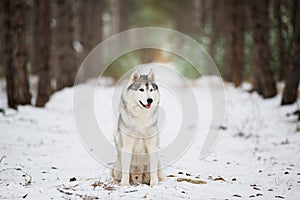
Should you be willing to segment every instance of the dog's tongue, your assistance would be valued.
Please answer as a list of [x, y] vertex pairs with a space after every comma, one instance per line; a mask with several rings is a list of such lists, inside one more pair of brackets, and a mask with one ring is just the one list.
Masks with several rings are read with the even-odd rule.
[[148, 104], [144, 106], [147, 108], [148, 110], [151, 106], [151, 104]]

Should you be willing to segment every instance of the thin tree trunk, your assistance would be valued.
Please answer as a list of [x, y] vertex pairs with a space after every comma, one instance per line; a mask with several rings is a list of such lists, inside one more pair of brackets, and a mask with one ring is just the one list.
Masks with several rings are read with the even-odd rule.
[[292, 44], [291, 53], [291, 65], [289, 69], [288, 73], [286, 77], [286, 84], [284, 89], [283, 94], [281, 105], [291, 104], [295, 102], [297, 102], [296, 101], [298, 97], [298, 91], [300, 75], [300, 2], [298, 1], [294, 1], [295, 7], [294, 5], [295, 10], [294, 19], [294, 31]]
[[254, 50], [253, 83], [253, 89], [259, 92], [265, 98], [269, 98], [275, 96], [277, 92], [276, 87], [274, 76], [271, 66], [271, 55], [269, 41], [269, 22], [268, 5], [269, 5], [268, 1], [252, 0], [254, 1], [249, 2], [251, 10], [252, 35], [254, 44]]
[[196, 40], [198, 40], [200, 35], [201, 35], [200, 20], [201, 22], [200, 9], [201, 11], [200, 5], [201, 7], [200, 3], [201, 4], [200, 0], [193, 0], [192, 5], [193, 3], [193, 10], [192, 8], [193, 18], [192, 22], [193, 24], [193, 28], [192, 32]]
[[111, 35], [116, 34], [120, 32], [120, 8], [119, 3], [120, 5], [120, 0], [110, 0], [109, 3], [110, 3], [109, 7], [110, 5], [111, 17]]
[[[77, 12], [79, 16], [79, 21], [78, 19], [79, 25], [76, 26], [80, 29], [79, 39], [83, 47], [83, 51], [77, 55], [79, 55], [79, 62], [82, 62], [83, 60], [91, 50], [97, 46], [103, 39], [103, 25], [102, 18], [104, 3], [103, 1], [95, 0], [87, 0], [85, 1], [81, 0], [77, 0], [78, 5]], [[85, 74], [86, 78], [89, 77], [93, 77], [97, 72], [91, 68], [86, 68], [85, 70]]]
[[282, 12], [281, 8], [283, 3], [282, 0], [274, 0], [274, 16], [276, 21], [276, 25], [277, 29], [276, 32], [278, 44], [279, 64], [279, 69], [278, 80], [282, 81], [285, 77], [286, 69], [286, 67], [288, 63], [287, 57], [285, 49], [286, 49], [286, 47], [283, 35], [283, 29]]
[[28, 48], [26, 44], [26, 40], [25, 19], [25, 6], [23, 1], [21, 0], [15, 0], [17, 1], [12, 1], [14, 5], [14, 9], [15, 17], [13, 23], [15, 27], [14, 26], [15, 40], [15, 53], [14, 51], [16, 66], [16, 78], [17, 98], [18, 104], [24, 105], [29, 104], [31, 104], [31, 95], [29, 89], [29, 85], [27, 68], [28, 56]]
[[200, 0], [200, 4], [201, 10], [200, 19], [201, 17], [200, 25], [199, 25], [202, 30], [201, 29], [201, 34], [205, 33], [204, 32], [204, 29], [206, 25], [207, 21], [207, 10], [208, 12], [207, 5], [207, 1], [205, 0]]
[[229, 12], [230, 12], [230, 24], [231, 22], [230, 31], [230, 43], [231, 49], [230, 55], [231, 74], [231, 78], [233, 82], [236, 87], [240, 85], [242, 81], [242, 72], [244, 61], [244, 52], [243, 54], [244, 48], [244, 44], [243, 46], [244, 40], [242, 24], [243, 22], [242, 16], [243, 18], [242, 10], [243, 6], [240, 0], [231, 0], [231, 4]]
[[4, 61], [6, 72], [7, 90], [8, 106], [16, 109], [18, 104], [22, 104], [23, 105], [31, 103], [31, 95], [29, 90], [29, 86], [27, 70], [26, 66], [27, 64], [28, 56], [26, 44], [25, 19], [25, 11], [24, 2], [20, 0], [14, 1], [3, 1], [4, 17], [4, 36], [5, 42], [4, 46], [5, 62]]
[[56, 38], [56, 48], [58, 60], [56, 76], [56, 89], [59, 90], [63, 89], [65, 87], [70, 87], [74, 85], [76, 71], [76, 67], [75, 60], [76, 62], [75, 52], [73, 48], [73, 23], [72, 25], [73, 13], [72, 4], [71, 0], [56, 0], [57, 6], [57, 25], [56, 29], [57, 33], [55, 34]]
[[129, 25], [130, 23], [129, 18], [132, 10], [132, 5], [133, 1], [131, 0], [120, 0], [119, 3], [120, 4], [119, 7], [120, 8], [119, 11], [120, 22], [119, 29], [120, 32], [125, 31], [129, 29]]
[[218, 9], [218, 3], [220, 3], [216, 0], [212, 0], [210, 3], [211, 9], [211, 34], [210, 38], [209, 53], [213, 60], [217, 59], [216, 58], [216, 43], [218, 31], [217, 17]]
[[92, 48], [96, 46], [95, 41], [95, 36], [99, 34], [102, 34], [102, 29], [100, 32], [99, 29], [100, 24], [96, 23], [96, 18], [102, 17], [102, 13], [97, 13], [98, 5], [99, 0], [88, 0], [86, 1], [81, 1], [80, 16], [81, 14], [80, 20], [81, 28], [82, 26], [80, 33], [80, 39], [83, 46], [83, 59], [92, 49]]
[[38, 90], [38, 94], [36, 104], [37, 107], [43, 107], [48, 101], [51, 94], [51, 89], [50, 66], [50, 59], [51, 45], [50, 47], [51, 41], [51, 26], [50, 28], [51, 19], [50, 10], [51, 6], [50, 1], [41, 2], [40, 0], [35, 0], [36, 6], [37, 4], [37, 9], [39, 10], [37, 34], [39, 37], [43, 39], [38, 42], [38, 48], [39, 52], [38, 57], [38, 73], [39, 77]]
[[228, 82], [232, 82], [232, 74], [231, 57], [230, 53], [232, 52], [232, 48], [230, 39], [231, 37], [229, 33], [230, 32], [226, 30], [223, 34], [224, 34], [224, 51], [225, 49], [223, 63], [224, 63], [223, 68], [223, 73], [224, 79]]
[[41, 2], [37, 0], [34, 0], [33, 3], [31, 17], [32, 20], [31, 25], [32, 46], [31, 57], [31, 61], [32, 66], [31, 71], [32, 74], [37, 74], [39, 70], [38, 71], [39, 62], [38, 64], [39, 52], [39, 41], [41, 41], [41, 40], [38, 33], [39, 21], [40, 14], [39, 5], [37, 5]]
[[14, 44], [13, 39], [13, 27], [12, 16], [14, 12], [12, 5], [12, 1], [8, 0], [4, 0], [2, 1], [3, 9], [4, 13], [3, 14], [4, 17], [3, 22], [3, 28], [4, 42], [5, 40], [4, 47], [4, 61], [6, 80], [6, 89], [8, 105], [11, 108], [17, 109], [16, 91], [15, 84], [15, 68], [13, 60], [13, 48]]

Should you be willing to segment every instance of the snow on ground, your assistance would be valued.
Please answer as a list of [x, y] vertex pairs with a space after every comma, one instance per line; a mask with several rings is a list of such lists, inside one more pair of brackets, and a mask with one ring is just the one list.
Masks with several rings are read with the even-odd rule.
[[[42, 109], [29, 106], [20, 106], [18, 112], [6, 109], [6, 115], [0, 114], [0, 199], [148, 199], [292, 199], [299, 199], [300, 193], [300, 139], [299, 124], [294, 116], [286, 116], [297, 109], [297, 105], [279, 107], [280, 96], [266, 100], [261, 99], [257, 94], [244, 92], [242, 88], [236, 89], [229, 84], [225, 84], [226, 100], [226, 116], [224, 124], [220, 128], [222, 135], [213, 151], [205, 159], [200, 159], [200, 150], [199, 143], [202, 137], [197, 137], [193, 144], [181, 158], [164, 169], [165, 179], [158, 185], [152, 188], [145, 185], [140, 185], [122, 188], [112, 182], [109, 172], [109, 167], [104, 166], [92, 158], [82, 145], [75, 129], [72, 104], [73, 88], [69, 88], [54, 94], [46, 107]], [[200, 126], [207, 126], [210, 120], [205, 121], [205, 112], [209, 112], [209, 108], [205, 109], [205, 105], [209, 105], [206, 88], [200, 82], [193, 85], [194, 90], [199, 94], [200, 108], [204, 109], [202, 114], [203, 120]], [[99, 117], [98, 121], [104, 120], [103, 128], [110, 141], [114, 122], [110, 111], [96, 112]], [[165, 122], [166, 133], [162, 136], [162, 146], [169, 142], [168, 138], [172, 137], [172, 123]], [[106, 86], [101, 92], [105, 102], [109, 101], [115, 88]], [[84, 87], [90, 87], [87, 83]]]

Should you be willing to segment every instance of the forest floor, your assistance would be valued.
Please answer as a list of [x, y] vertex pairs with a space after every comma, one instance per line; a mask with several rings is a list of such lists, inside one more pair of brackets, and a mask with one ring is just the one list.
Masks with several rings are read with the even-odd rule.
[[[152, 188], [146, 185], [139, 185], [128, 187], [121, 187], [113, 183], [110, 176], [109, 167], [104, 166], [91, 157], [81, 143], [75, 129], [72, 103], [73, 93], [73, 88], [68, 88], [54, 94], [45, 108], [36, 108], [32, 106], [20, 106], [18, 112], [7, 109], [5, 115], [0, 112], [0, 199], [143, 199], [284, 199], [295, 200], [300, 198], [300, 131], [296, 116], [288, 115], [298, 109], [296, 105], [280, 107], [280, 95], [265, 101], [255, 93], [248, 93], [242, 88], [235, 89], [231, 84], [225, 84], [226, 102], [226, 117], [219, 140], [212, 152], [201, 160], [197, 138], [193, 144], [181, 158], [164, 169], [165, 179], [156, 186]], [[104, 129], [111, 141], [113, 129], [113, 121], [107, 120], [109, 117], [105, 116], [107, 112], [100, 112], [106, 121]], [[107, 100], [111, 99], [114, 87], [105, 87], [103, 91]], [[200, 93], [205, 93], [203, 88], [195, 83], [194, 89]], [[165, 137], [162, 141], [162, 145], [169, 139]], [[3, 91], [0, 97], [4, 99]], [[89, 88], [89, 83], [84, 86]]]

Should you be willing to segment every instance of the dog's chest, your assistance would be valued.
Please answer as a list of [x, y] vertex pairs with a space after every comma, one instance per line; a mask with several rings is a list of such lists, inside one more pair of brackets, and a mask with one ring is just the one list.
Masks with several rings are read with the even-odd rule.
[[135, 141], [135, 145], [133, 147], [133, 153], [139, 154], [140, 153], [146, 153], [147, 151], [145, 143], [145, 140], [143, 139], [138, 139]]

